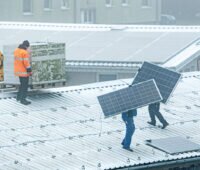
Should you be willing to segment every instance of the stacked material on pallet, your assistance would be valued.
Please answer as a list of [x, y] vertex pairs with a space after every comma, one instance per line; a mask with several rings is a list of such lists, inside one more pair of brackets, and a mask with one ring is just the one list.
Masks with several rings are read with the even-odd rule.
[[0, 50], [0, 82], [3, 81], [4, 76], [3, 73], [3, 60], [4, 58], [2, 53], [1, 52]]
[[[55, 83], [65, 82], [66, 81], [65, 77], [65, 44], [63, 43], [31, 43], [30, 48], [30, 60], [32, 68], [32, 75], [30, 78], [30, 82], [29, 84], [33, 85]], [[19, 84], [18, 76], [17, 78], [14, 74], [14, 56], [13, 54], [15, 49], [19, 45], [7, 45], [3, 47], [4, 53], [7, 56], [4, 63], [5, 67], [4, 68], [4, 84], [12, 84], [14, 84], [12, 85]]]

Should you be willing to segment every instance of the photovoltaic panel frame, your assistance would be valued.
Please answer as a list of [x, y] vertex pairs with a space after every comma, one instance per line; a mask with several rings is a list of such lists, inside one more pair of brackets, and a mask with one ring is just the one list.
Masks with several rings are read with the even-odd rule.
[[164, 68], [148, 62], [144, 62], [142, 66], [139, 70], [134, 79], [132, 84], [135, 84], [141, 82], [146, 81], [150, 79], [154, 79], [158, 87], [163, 98], [162, 102], [165, 104], [172, 93], [178, 82], [181, 77], [181, 74], [171, 70]]
[[163, 99], [154, 80], [153, 79], [136, 84], [135, 84], [129, 87], [125, 88], [109, 93], [102, 95], [97, 97], [100, 104], [105, 117], [109, 117], [131, 109], [136, 109], [146, 105], [148, 105], [152, 103], [159, 102]]
[[189, 152], [194, 151], [200, 150], [200, 145], [182, 137], [176, 136], [178, 137], [171, 137], [160, 139], [147, 140], [146, 143], [148, 145], [163, 151], [165, 152], [173, 155], [174, 154]]

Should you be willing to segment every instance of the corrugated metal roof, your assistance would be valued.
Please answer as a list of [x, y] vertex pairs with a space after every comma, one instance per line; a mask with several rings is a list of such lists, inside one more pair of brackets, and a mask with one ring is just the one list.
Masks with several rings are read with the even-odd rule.
[[123, 66], [124, 69], [135, 69], [141, 67], [142, 63], [143, 62], [116, 62], [112, 61], [114, 62], [92, 61], [67, 61], [65, 62], [66, 66], [66, 69], [74, 68], [78, 67], [76, 68], [87, 68], [85, 69], [92, 68], [96, 69], [99, 68], [105, 68], [103, 67], [108, 68], [109, 66], [109, 69], [113, 69], [120, 68], [120, 70]]
[[[193, 41], [200, 37], [200, 26], [140, 26], [136, 25], [132, 26], [128, 25], [121, 26], [111, 25], [101, 25], [61, 24], [39, 23], [0, 22], [0, 50], [4, 44], [13, 44], [22, 42], [25, 38], [32, 42], [62, 42], [66, 43], [66, 60], [71, 61], [82, 61], [89, 62], [87, 61], [114, 62], [139, 62], [148, 61], [162, 63], [184, 48]], [[120, 27], [121, 28], [116, 31], [116, 27]]]
[[129, 79], [90, 84], [72, 87], [68, 87], [32, 92], [28, 98], [33, 102], [28, 106], [24, 106], [17, 102], [13, 97], [16, 93], [1, 93], [0, 108], [0, 169], [40, 170], [87, 169], [106, 169], [120, 167], [150, 164], [172, 160], [197, 157], [200, 159], [200, 152], [192, 152], [175, 155], [170, 155], [146, 145], [144, 140], [178, 136], [186, 138], [198, 144], [200, 140], [199, 132], [200, 128], [199, 124], [200, 120], [200, 72], [193, 73], [187, 73], [180, 82], [172, 97], [166, 105], [161, 105], [161, 111], [170, 124], [164, 131], [158, 127], [152, 127], [146, 123], [149, 119], [146, 106], [138, 110], [138, 115], [135, 119], [136, 131], [133, 137], [132, 145], [134, 152], [132, 153], [122, 149], [120, 144], [125, 132], [124, 124], [119, 115], [112, 118], [104, 119], [101, 109], [96, 97], [98, 96], [127, 86], [133, 80]]

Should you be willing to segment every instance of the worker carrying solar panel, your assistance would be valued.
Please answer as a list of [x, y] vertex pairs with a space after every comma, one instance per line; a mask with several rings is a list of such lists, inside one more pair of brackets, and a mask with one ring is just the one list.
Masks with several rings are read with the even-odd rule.
[[2, 53], [1, 52], [0, 50], [0, 81], [3, 81], [4, 77], [3, 70], [3, 63], [4, 57]]
[[139, 70], [132, 83], [133, 84], [139, 83], [145, 81], [145, 80], [154, 79], [161, 95], [163, 99], [162, 100], [157, 102], [149, 103], [148, 108], [149, 113], [151, 121], [146, 122], [151, 125], [156, 126], [156, 116], [158, 119], [162, 124], [162, 129], [165, 129], [169, 124], [165, 119], [161, 113], [160, 110], [160, 102], [164, 103], [168, 103], [167, 102], [175, 88], [181, 76], [181, 74], [171, 70], [159, 66], [151, 63], [145, 62], [144, 62], [142, 66]]
[[29, 76], [31, 76], [32, 75], [30, 62], [29, 59], [29, 55], [28, 51], [27, 51], [30, 45], [30, 43], [26, 40], [16, 48], [14, 52], [14, 71], [15, 75], [19, 77], [20, 84], [16, 99], [16, 100], [21, 102], [22, 104], [27, 105], [31, 103], [31, 102], [26, 100], [27, 92], [28, 88]]

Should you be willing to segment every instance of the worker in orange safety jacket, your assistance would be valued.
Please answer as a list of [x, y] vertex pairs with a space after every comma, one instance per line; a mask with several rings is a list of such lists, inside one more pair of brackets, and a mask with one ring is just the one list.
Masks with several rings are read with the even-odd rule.
[[28, 88], [29, 76], [33, 75], [32, 74], [32, 70], [31, 69], [29, 53], [27, 50], [28, 49], [30, 45], [29, 41], [26, 40], [16, 48], [14, 52], [14, 71], [15, 75], [19, 77], [20, 84], [16, 99], [16, 100], [21, 102], [22, 104], [26, 105], [31, 104], [31, 102], [26, 100]]

